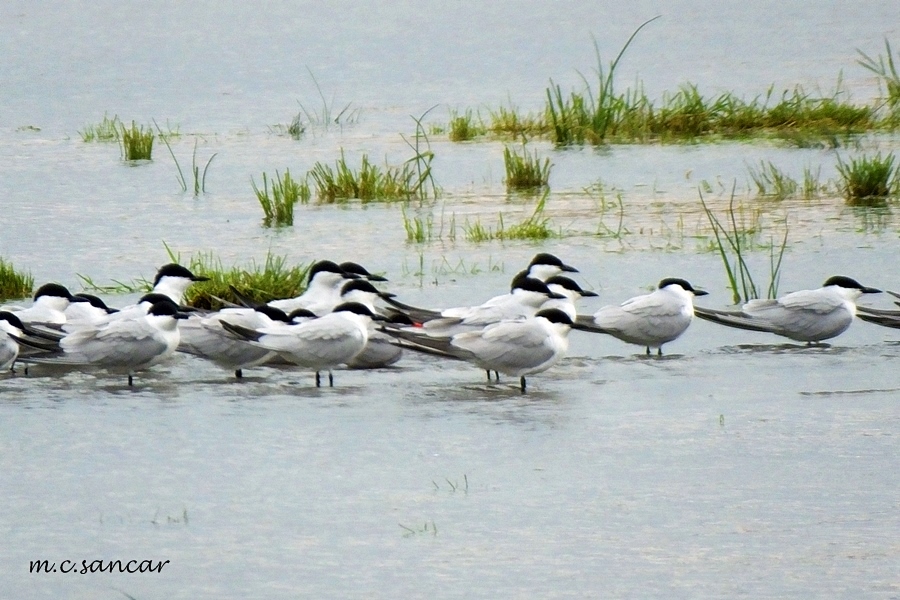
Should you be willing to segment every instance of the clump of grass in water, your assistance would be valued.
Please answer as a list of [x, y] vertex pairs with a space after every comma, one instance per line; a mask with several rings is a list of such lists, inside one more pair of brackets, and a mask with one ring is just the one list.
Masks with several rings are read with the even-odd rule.
[[486, 130], [484, 126], [480, 122], [476, 122], [476, 118], [472, 110], [468, 109], [464, 113], [460, 114], [456, 111], [451, 111], [451, 116], [449, 124], [449, 139], [454, 142], [467, 141], [471, 140], [480, 135], [484, 134]]
[[859, 206], [870, 205], [882, 205], [890, 197], [896, 196], [900, 190], [900, 171], [895, 164], [895, 157], [893, 153], [883, 156], [880, 152], [874, 156], [863, 156], [856, 158], [851, 158], [848, 164], [839, 158], [837, 167], [841, 180], [838, 185], [848, 204]]
[[370, 162], [366, 154], [362, 155], [360, 167], [356, 172], [348, 165], [342, 148], [341, 158], [336, 161], [334, 170], [328, 165], [317, 162], [308, 174], [315, 184], [317, 198], [322, 202], [328, 203], [345, 202], [355, 198], [365, 203], [372, 201], [409, 200], [417, 194], [422, 177], [417, 178], [409, 161], [401, 167], [387, 167], [383, 169]]
[[120, 138], [123, 155], [125, 161], [142, 160], [151, 160], [153, 143], [155, 137], [153, 131], [147, 127], [146, 131], [143, 126], [138, 127], [133, 120], [130, 129], [122, 124], [120, 128]]
[[188, 267], [192, 272], [209, 277], [209, 281], [195, 283], [187, 290], [185, 302], [189, 305], [202, 309], [217, 310], [223, 307], [221, 300], [237, 303], [237, 299], [231, 289], [232, 286], [255, 302], [267, 302], [273, 299], [299, 296], [305, 289], [305, 281], [310, 265], [301, 265], [289, 266], [286, 257], [273, 255], [268, 252], [263, 265], [254, 262], [247, 268], [233, 267], [227, 268], [223, 267], [221, 260], [210, 253], [199, 253], [192, 256]]
[[507, 145], [504, 149], [504, 160], [506, 176], [505, 182], [508, 191], [519, 190], [533, 190], [548, 187], [551, 165], [550, 158], [540, 159], [537, 152], [529, 153], [523, 142], [522, 154], [518, 154]]
[[311, 193], [308, 184], [305, 180], [299, 184], [292, 178], [289, 169], [281, 177], [276, 170], [276, 177], [272, 180], [271, 195], [267, 174], [263, 172], [263, 190], [258, 188], [255, 182], [251, 177], [251, 184], [264, 213], [263, 225], [267, 227], [276, 226], [286, 226], [293, 225], [293, 218], [294, 206], [299, 202], [308, 203]]
[[89, 125], [85, 126], [84, 130], [77, 132], [81, 135], [83, 142], [111, 142], [120, 140], [120, 128], [124, 127], [117, 115], [111, 119], [105, 113], [103, 119], [98, 125]]
[[27, 298], [32, 295], [34, 280], [33, 276], [29, 273], [22, 272], [18, 270], [9, 262], [0, 257], [0, 300]]
[[[709, 208], [700, 191], [700, 200], [704, 211], [713, 229], [716, 250], [721, 257], [733, 296], [733, 300], [735, 304], [759, 298], [759, 290], [744, 257], [747, 246], [745, 242], [747, 233], [743, 228], [738, 226], [734, 202], [735, 197], [733, 188], [728, 210], [728, 221], [730, 228], [722, 224]], [[770, 247], [770, 263], [769, 284], [767, 289], [768, 299], [777, 297], [782, 261], [788, 238], [788, 230], [785, 226], [785, 235], [776, 254], [774, 242]]]

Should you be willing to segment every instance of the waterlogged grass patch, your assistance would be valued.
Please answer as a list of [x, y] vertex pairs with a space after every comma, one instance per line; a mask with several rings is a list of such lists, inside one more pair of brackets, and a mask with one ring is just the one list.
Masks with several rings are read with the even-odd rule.
[[309, 186], [305, 179], [299, 183], [292, 178], [288, 169], [282, 177], [277, 171], [271, 182], [271, 191], [268, 177], [266, 173], [262, 174], [263, 188], [259, 189], [251, 177], [251, 181], [253, 189], [264, 214], [263, 224], [265, 227], [293, 225], [294, 206], [299, 202], [307, 203], [312, 195]]
[[120, 140], [123, 156], [125, 161], [144, 160], [151, 160], [153, 143], [155, 137], [153, 132], [149, 127], [145, 130], [144, 126], [137, 126], [133, 120], [131, 126], [127, 128], [124, 124], [120, 125]]
[[548, 187], [551, 164], [549, 157], [541, 160], [536, 150], [531, 154], [523, 143], [521, 155], [507, 145], [504, 149], [504, 160], [506, 176], [505, 182], [508, 191], [536, 190]]
[[33, 276], [29, 273], [18, 270], [9, 262], [0, 257], [0, 300], [27, 298], [32, 295], [34, 280]]
[[900, 171], [897, 167], [894, 154], [890, 153], [884, 157], [879, 151], [876, 155], [851, 158], [849, 162], [844, 162], [839, 156], [837, 168], [841, 179], [838, 185], [848, 204], [860, 206], [869, 205], [882, 205], [889, 198], [897, 196], [900, 191]]

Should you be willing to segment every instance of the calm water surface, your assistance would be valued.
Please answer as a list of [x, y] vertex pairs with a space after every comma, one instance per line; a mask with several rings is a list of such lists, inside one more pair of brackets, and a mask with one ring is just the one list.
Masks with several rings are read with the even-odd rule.
[[[243, 381], [184, 355], [138, 378], [133, 390], [109, 374], [34, 372], [0, 380], [0, 597], [17, 598], [696, 597], [900, 598], [900, 417], [896, 371], [900, 334], [858, 322], [830, 348], [803, 348], [763, 334], [725, 330], [700, 321], [659, 360], [611, 339], [573, 333], [570, 356], [555, 369], [531, 379], [524, 398], [511, 380], [488, 386], [477, 368], [413, 356], [384, 371], [337, 371], [334, 389], [315, 389], [309, 374], [271, 368], [251, 369]], [[0, 9], [0, 255], [35, 275], [80, 289], [79, 272], [101, 282], [151, 276], [167, 258], [163, 242], [182, 255], [212, 251], [227, 265], [263, 260], [268, 250], [302, 263], [321, 257], [358, 260], [390, 277], [389, 288], [413, 305], [463, 305], [499, 292], [540, 247], [581, 268], [579, 281], [602, 295], [583, 312], [644, 292], [663, 276], [681, 276], [713, 292], [703, 303], [722, 307], [731, 301], [696, 198], [700, 186], [717, 209], [726, 206], [733, 186], [747, 198], [747, 166], [768, 159], [797, 178], [807, 166], [834, 178], [834, 150], [782, 148], [762, 143], [560, 150], [534, 142], [554, 163], [547, 214], [566, 237], [546, 243], [472, 244], [449, 236], [450, 223], [530, 215], [534, 200], [506, 197], [501, 142], [452, 143], [433, 135], [435, 179], [444, 192], [436, 204], [407, 209], [444, 227], [440, 241], [408, 245], [399, 206], [301, 207], [292, 229], [264, 230], [249, 179], [289, 167], [295, 175], [345, 154], [399, 163], [409, 158], [413, 119], [435, 105], [425, 122], [445, 123], [452, 109], [541, 108], [550, 79], [569, 89], [596, 65], [591, 37], [607, 62], [642, 20], [663, 15], [639, 36], [621, 64], [621, 82], [641, 80], [652, 97], [692, 81], [704, 91], [760, 95], [769, 87], [832, 90], [840, 72], [852, 98], [865, 103], [880, 93], [871, 77], [855, 63], [857, 48], [875, 55], [899, 33], [894, 2], [725, 5], [697, 0], [672, 3], [498, 2], [492, 4], [311, 2], [293, 3], [5, 3]], [[790, 231], [781, 291], [813, 287], [833, 273], [852, 275], [867, 284], [896, 290], [897, 221], [892, 210], [853, 212], [837, 198], [758, 204], [759, 246]], [[152, 163], [125, 165], [115, 145], [83, 143], [78, 132], [105, 114], [180, 128], [172, 148], [185, 168], [195, 147], [203, 164], [215, 152], [205, 195], [181, 194], [167, 150], [157, 146]], [[29, 574], [29, 560], [169, 560], [159, 574]], [[358, 109], [358, 120], [343, 127], [313, 127], [299, 142], [275, 133], [303, 106], [323, 110], [310, 70], [330, 105]], [[897, 150], [896, 138], [862, 139], [859, 150]], [[766, 273], [770, 254], [763, 249], [749, 254], [755, 272]], [[624, 236], [607, 235], [618, 227], [617, 195], [622, 194]], [[605, 193], [584, 191], [602, 180]]]

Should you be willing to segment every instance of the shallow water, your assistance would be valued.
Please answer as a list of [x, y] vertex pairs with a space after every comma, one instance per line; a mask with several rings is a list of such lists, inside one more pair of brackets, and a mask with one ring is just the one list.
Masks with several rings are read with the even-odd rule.
[[[139, 377], [133, 390], [111, 374], [42, 372], [0, 378], [0, 587], [5, 597], [140, 598], [423, 597], [900, 597], [898, 378], [899, 333], [858, 322], [829, 348], [804, 348], [764, 334], [727, 330], [699, 321], [659, 359], [610, 339], [573, 332], [570, 356], [548, 373], [530, 378], [526, 397], [510, 379], [488, 386], [481, 371], [466, 365], [407, 355], [394, 369], [335, 372], [337, 388], [314, 388], [311, 374], [261, 367], [239, 382], [212, 366], [184, 355]], [[895, 33], [895, 3], [727, 6], [687, 0], [679, 3], [497, 3], [479, 9], [447, 3], [278, 3], [261, 8], [202, 2], [152, 9], [118, 3], [48, 5], [8, 2], [0, 10], [3, 98], [0, 104], [0, 256], [35, 275], [80, 289], [79, 272], [99, 282], [148, 277], [168, 259], [162, 242], [183, 255], [212, 251], [227, 265], [263, 259], [268, 251], [304, 262], [323, 257], [357, 261], [390, 277], [389, 289], [413, 305], [462, 305], [499, 292], [539, 248], [554, 252], [581, 269], [579, 281], [602, 296], [581, 306], [584, 313], [645, 291], [663, 276], [681, 276], [710, 291], [706, 306], [726, 306], [731, 299], [696, 196], [705, 181], [715, 208], [726, 206], [733, 184], [746, 201], [747, 167], [768, 159], [797, 178], [805, 167], [820, 168], [823, 181], [834, 177], [835, 151], [737, 143], [688, 146], [634, 146], [560, 151], [535, 143], [554, 163], [547, 214], [565, 237], [544, 243], [467, 243], [460, 228], [467, 218], [493, 225], [529, 214], [535, 201], [505, 195], [501, 141], [454, 144], [432, 137], [439, 202], [407, 210], [444, 224], [440, 239], [424, 245], [407, 244], [399, 206], [299, 207], [294, 228], [266, 231], [249, 182], [277, 169], [299, 174], [341, 155], [402, 162], [412, 154], [401, 137], [414, 134], [413, 115], [446, 122], [450, 109], [491, 108], [510, 102], [527, 111], [540, 109], [549, 80], [572, 87], [595, 66], [591, 33], [607, 61], [641, 21], [660, 13], [622, 60], [622, 82], [642, 80], [651, 96], [690, 80], [705, 90], [753, 95], [798, 84], [830, 90], [840, 70], [855, 100], [866, 101], [879, 93], [870, 76], [855, 64], [857, 48], [876, 55]], [[892, 211], [853, 211], [835, 197], [760, 204], [758, 246], [790, 230], [781, 291], [813, 287], [833, 273], [850, 274], [866, 284], [894, 289], [898, 223]], [[149, 164], [125, 165], [115, 145], [82, 143], [78, 131], [104, 115], [170, 124], [185, 134], [172, 147], [185, 169], [197, 138], [201, 164], [217, 152], [202, 196], [180, 193], [172, 160], [160, 145]], [[304, 105], [322, 110], [308, 67], [335, 108], [351, 102], [361, 118], [344, 128], [312, 128], [299, 142], [273, 133]], [[170, 560], [159, 574], [29, 574], [29, 560]], [[749, 254], [753, 271], [766, 274], [770, 255], [763, 248]], [[896, 149], [897, 139], [862, 139], [861, 149]], [[618, 227], [617, 193], [623, 199], [623, 236], [610, 236]], [[606, 191], [586, 193], [599, 179]]]

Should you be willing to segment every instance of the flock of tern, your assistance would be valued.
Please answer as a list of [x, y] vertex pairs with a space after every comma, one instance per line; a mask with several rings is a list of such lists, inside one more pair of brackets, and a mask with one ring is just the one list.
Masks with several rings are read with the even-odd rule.
[[405, 349], [469, 362], [499, 380], [499, 373], [518, 378], [521, 391], [526, 392], [526, 376], [546, 371], [566, 355], [571, 329], [608, 335], [662, 354], [662, 346], [682, 335], [695, 317], [732, 327], [774, 334], [815, 345], [843, 333], [856, 317], [887, 327], [900, 328], [900, 310], [857, 307], [856, 300], [863, 294], [880, 292], [843, 275], [829, 278], [821, 288], [794, 292], [773, 300], [750, 300], [738, 310], [717, 310], [694, 306], [694, 298], [708, 294], [681, 278], [664, 278], [653, 292], [628, 299], [620, 305], [604, 306], [591, 315], [577, 314], [575, 301], [598, 294], [584, 289], [566, 274], [579, 272], [549, 253], [540, 253], [512, 280], [510, 291], [473, 306], [433, 309], [411, 306], [373, 285], [387, 280], [354, 263], [316, 262], [309, 270], [307, 290], [297, 297], [256, 304], [234, 291], [241, 304], [210, 313], [183, 306], [185, 292], [192, 283], [207, 280], [174, 263], [161, 267], [154, 280], [153, 290], [134, 305], [113, 310], [95, 295], [70, 293], [64, 286], [52, 282], [39, 287], [29, 307], [0, 307], [0, 369], [12, 371], [16, 362], [102, 369], [127, 374], [129, 386], [133, 384], [133, 375], [182, 352], [206, 359], [242, 378], [242, 370], [265, 364], [289, 364], [315, 373], [316, 386], [321, 385], [321, 372], [327, 372], [329, 385], [334, 385], [332, 370], [341, 365], [357, 368], [385, 367], [397, 362]]

